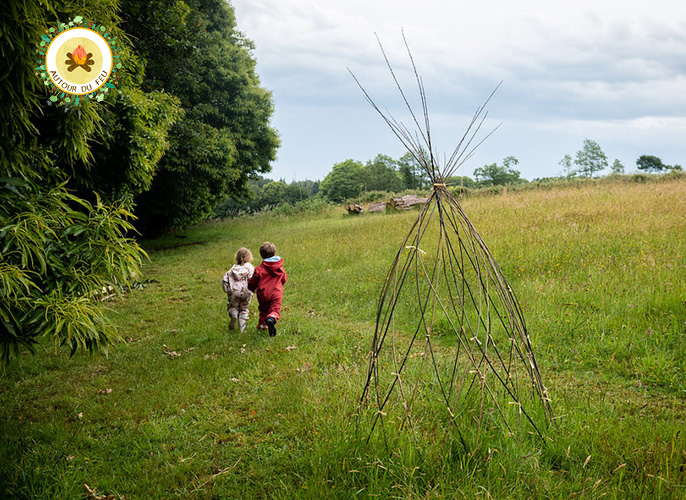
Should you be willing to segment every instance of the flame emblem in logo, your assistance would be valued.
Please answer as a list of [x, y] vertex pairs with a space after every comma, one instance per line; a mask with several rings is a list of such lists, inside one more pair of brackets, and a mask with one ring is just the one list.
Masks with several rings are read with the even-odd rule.
[[90, 72], [91, 70], [91, 66], [94, 64], [93, 55], [92, 53], [86, 53], [86, 52], [82, 45], [78, 45], [76, 49], [72, 52], [67, 54], [68, 59], [64, 63], [68, 65], [67, 70], [71, 72], [78, 67], [82, 67], [85, 71]]

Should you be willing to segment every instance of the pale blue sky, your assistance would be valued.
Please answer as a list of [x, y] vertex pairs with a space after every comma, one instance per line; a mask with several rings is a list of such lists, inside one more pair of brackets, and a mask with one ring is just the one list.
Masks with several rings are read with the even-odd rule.
[[401, 111], [402, 103], [383, 61], [374, 33], [378, 34], [407, 93], [416, 94], [401, 36], [403, 29], [426, 88], [435, 141], [439, 150], [449, 153], [455, 146], [474, 111], [500, 81], [504, 82], [488, 106], [490, 126], [503, 122], [461, 172], [471, 176], [475, 168], [513, 156], [520, 160], [519, 168], [526, 179], [559, 174], [559, 159], [580, 149], [585, 137], [599, 142], [611, 164], [616, 157], [632, 172], [637, 157], [645, 153], [659, 156], [665, 163], [686, 165], [686, 4], [680, 0], [627, 1], [579, 0], [564, 3], [536, 0], [484, 0], [467, 2], [439, 0], [232, 0], [240, 30], [256, 44], [257, 70], [263, 86], [273, 92], [276, 109], [272, 123], [280, 132], [282, 144], [270, 178], [322, 179], [334, 164], [349, 158], [366, 161], [381, 153], [397, 158], [406, 151], [365, 99], [347, 70], [352, 70], [376, 102], [409, 125]]

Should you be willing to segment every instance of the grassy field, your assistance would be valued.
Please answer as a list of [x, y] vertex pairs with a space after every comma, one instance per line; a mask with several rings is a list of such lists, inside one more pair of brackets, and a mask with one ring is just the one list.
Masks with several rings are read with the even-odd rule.
[[[401, 434], [388, 450], [374, 440], [367, 445], [356, 433], [355, 416], [366, 371], [378, 296], [385, 273], [416, 213], [349, 217], [339, 208], [315, 215], [251, 217], [203, 224], [188, 231], [186, 239], [170, 237], [145, 243], [151, 258], [145, 267], [146, 287], [115, 299], [111, 314], [124, 341], [106, 356], [78, 354], [71, 360], [51, 345], [40, 345], [36, 354], [16, 359], [0, 378], [0, 497], [5, 498], [83, 498], [84, 483], [101, 493], [127, 499], [218, 498], [686, 498], [686, 313], [686, 180], [661, 183], [612, 184], [545, 191], [529, 191], [465, 200], [462, 206], [491, 249], [521, 301], [542, 375], [550, 394], [558, 425], [546, 431], [546, 439], [501, 440], [466, 455], [438, 443], [426, 442], [421, 457]], [[289, 274], [278, 337], [256, 332], [256, 301], [251, 305], [251, 324], [244, 334], [228, 333], [224, 299], [219, 282], [239, 245], [256, 250], [265, 239], [275, 242]]]

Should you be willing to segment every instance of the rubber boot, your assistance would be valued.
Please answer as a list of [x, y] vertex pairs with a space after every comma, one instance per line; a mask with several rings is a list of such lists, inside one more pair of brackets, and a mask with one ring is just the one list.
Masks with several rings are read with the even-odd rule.
[[266, 319], [266, 323], [268, 327], [269, 332], [269, 336], [272, 337], [276, 336], [276, 329], [275, 327], [276, 321], [273, 317], [269, 317]]

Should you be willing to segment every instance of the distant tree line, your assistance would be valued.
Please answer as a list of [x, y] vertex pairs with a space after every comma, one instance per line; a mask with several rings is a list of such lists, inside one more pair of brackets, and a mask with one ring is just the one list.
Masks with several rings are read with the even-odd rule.
[[276, 181], [262, 177], [249, 181], [247, 194], [229, 196], [217, 206], [214, 213], [218, 216], [230, 216], [242, 213], [253, 213], [274, 208], [283, 205], [294, 205], [315, 201], [336, 203], [355, 198], [366, 192], [381, 192], [396, 193], [408, 189], [425, 189], [428, 185], [428, 179], [413, 157], [408, 153], [397, 160], [385, 155], [380, 154], [365, 164], [359, 161], [349, 159], [334, 165], [331, 172], [321, 182], [308, 180], [287, 183], [283, 179]]
[[256, 179], [251, 179], [248, 183], [247, 192], [238, 197], [234, 196], [228, 197], [215, 208], [215, 215], [221, 217], [230, 217], [248, 213], [256, 213], [261, 211], [270, 210], [285, 204], [293, 206], [307, 203], [320, 198], [318, 197], [320, 181], [303, 180], [286, 183], [283, 179], [276, 181], [261, 176]]
[[323, 197], [332, 202], [340, 202], [344, 200], [359, 197], [363, 192], [378, 191], [396, 193], [408, 189], [423, 189], [427, 187], [429, 182], [428, 177], [412, 154], [408, 153], [396, 160], [389, 156], [381, 154], [363, 164], [362, 162], [350, 159], [344, 161], [333, 166], [332, 170], [321, 183], [320, 190]]
[[[247, 193], [229, 196], [216, 207], [215, 214], [220, 217], [233, 216], [245, 213], [253, 213], [288, 205], [312, 203], [339, 203], [347, 200], [358, 199], [365, 194], [369, 196], [384, 196], [389, 193], [400, 193], [407, 190], [428, 190], [430, 186], [429, 178], [411, 153], [407, 153], [398, 159], [381, 154], [366, 162], [350, 159], [337, 163], [321, 182], [308, 180], [288, 183], [283, 179], [276, 181], [261, 177], [249, 181]], [[478, 181], [466, 176], [454, 176], [445, 180], [448, 186], [470, 188], [502, 184], [513, 182], [526, 182], [512, 167], [519, 162], [515, 157], [509, 157], [504, 160], [502, 167], [496, 164], [486, 166], [476, 172]]]
[[[407, 190], [427, 190], [431, 187], [428, 177], [412, 154], [408, 153], [397, 159], [381, 154], [366, 162], [350, 159], [335, 164], [322, 181], [294, 181], [288, 184], [284, 180], [274, 181], [263, 177], [249, 181], [247, 194], [227, 197], [214, 212], [219, 216], [232, 216], [244, 213], [253, 213], [287, 205], [293, 206], [314, 201], [332, 203], [385, 196], [390, 193], [400, 193]], [[573, 157], [567, 153], [559, 163], [563, 170], [559, 176], [544, 179], [592, 178], [609, 167], [612, 175], [625, 174], [625, 166], [616, 158], [610, 166], [606, 155], [598, 143], [586, 138], [581, 148]], [[515, 156], [507, 156], [499, 163], [488, 164], [474, 169], [473, 176], [453, 176], [445, 180], [448, 186], [467, 190], [525, 184], [530, 181], [521, 177], [521, 172], [516, 168], [520, 162]], [[643, 155], [636, 160], [637, 170], [648, 173], [657, 173], [683, 170], [680, 165], [666, 165], [657, 156]]]
[[[608, 167], [608, 160], [606, 155], [598, 143], [589, 139], [585, 139], [581, 150], [577, 151], [574, 160], [569, 154], [565, 155], [559, 163], [562, 168], [562, 174], [564, 177], [571, 178], [578, 176], [583, 177], [592, 177], [597, 173], [602, 171]], [[660, 158], [652, 155], [642, 155], [636, 161], [636, 165], [639, 170], [648, 173], [660, 173], [670, 171], [682, 171], [682, 167], [678, 164], [672, 166], [664, 164]], [[619, 159], [615, 159], [610, 167], [611, 174], [620, 175], [625, 173], [625, 168]]]

